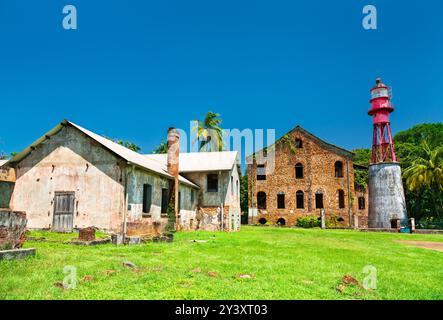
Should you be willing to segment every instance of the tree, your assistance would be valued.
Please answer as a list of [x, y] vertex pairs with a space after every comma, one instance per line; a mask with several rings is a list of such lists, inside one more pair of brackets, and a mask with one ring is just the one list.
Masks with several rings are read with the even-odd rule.
[[138, 152], [142, 149], [139, 146], [134, 143], [128, 141], [116, 140], [117, 143], [135, 152]]
[[152, 151], [155, 154], [167, 154], [168, 152], [168, 146], [167, 141], [163, 140], [162, 140], [160, 144]]
[[240, 204], [242, 213], [244, 214], [248, 212], [249, 205], [248, 204], [248, 174], [247, 169], [244, 174], [240, 176]]
[[0, 160], [6, 160], [7, 158], [7, 157], [4, 153], [0, 152]]
[[[359, 149], [354, 149], [353, 152], [354, 154], [353, 159], [353, 163], [358, 165], [367, 166], [368, 166], [371, 158], [371, 149], [368, 149], [363, 148]], [[368, 170], [367, 170], [358, 169], [354, 170], [354, 183], [357, 188], [364, 190], [367, 188], [368, 176]]]
[[209, 111], [206, 115], [204, 121], [197, 120], [197, 125], [192, 129], [197, 131], [197, 139], [200, 139], [199, 151], [223, 151], [223, 131], [219, 125], [222, 123], [222, 119], [220, 118], [220, 114]]
[[426, 141], [424, 141], [421, 146], [425, 155], [426, 156], [418, 156], [409, 167], [404, 170], [403, 176], [406, 180], [406, 185], [409, 191], [419, 191], [427, 188], [432, 195], [434, 212], [439, 218], [443, 210], [443, 204], [440, 193], [443, 191], [443, 147], [438, 147], [431, 149]]
[[135, 152], [139, 152], [141, 149], [138, 145], [134, 143], [129, 141], [125, 141], [123, 140], [110, 138], [106, 136], [102, 136], [105, 138], [112, 141], [129, 149]]

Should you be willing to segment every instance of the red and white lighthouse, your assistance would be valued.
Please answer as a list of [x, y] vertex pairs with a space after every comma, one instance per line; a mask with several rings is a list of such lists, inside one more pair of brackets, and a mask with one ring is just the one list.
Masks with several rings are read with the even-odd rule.
[[397, 162], [390, 124], [389, 116], [394, 110], [394, 109], [390, 101], [391, 99], [390, 88], [381, 82], [381, 78], [376, 78], [376, 85], [370, 90], [371, 94], [371, 108], [367, 114], [373, 117], [373, 133], [372, 156], [371, 163], [389, 162]]
[[394, 109], [391, 102], [390, 88], [381, 82], [381, 78], [377, 78], [376, 84], [371, 90], [371, 108], [368, 114], [373, 117], [373, 134], [372, 157], [368, 172], [368, 187], [369, 195], [368, 228], [391, 228], [399, 219], [403, 224], [407, 219], [406, 205], [402, 181], [401, 168], [396, 156], [393, 142], [389, 116]]

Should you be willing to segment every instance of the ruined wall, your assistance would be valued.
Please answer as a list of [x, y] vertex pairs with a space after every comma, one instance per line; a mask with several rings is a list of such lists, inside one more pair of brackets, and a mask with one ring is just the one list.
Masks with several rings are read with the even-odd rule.
[[28, 228], [51, 228], [53, 223], [54, 197], [56, 191], [70, 191], [75, 192], [75, 204], [73, 220], [73, 228], [81, 228], [92, 226], [107, 230], [120, 228], [124, 206], [124, 190], [123, 186], [124, 172], [123, 164], [119, 162], [118, 158], [106, 150], [96, 142], [72, 127], [66, 126], [59, 133], [42, 143], [27, 157], [15, 165], [16, 173], [16, 182], [11, 201], [11, 209], [17, 211], [24, 211], [28, 215]]
[[[181, 203], [180, 208], [180, 218], [181, 228], [184, 230], [195, 230], [197, 227], [197, 219], [196, 219], [198, 199], [198, 189], [193, 188], [184, 184], [180, 184]], [[192, 197], [192, 193], [194, 194]]]
[[[275, 151], [275, 170], [270, 170], [271, 166], [266, 166], [266, 180], [256, 180], [257, 167], [263, 160], [259, 156], [253, 164], [248, 166], [249, 200], [249, 223], [257, 223], [260, 218], [265, 218], [267, 222], [276, 223], [278, 219], [283, 218], [286, 225], [295, 225], [297, 218], [310, 214], [314, 214], [319, 217], [321, 209], [316, 208], [315, 199], [315, 193], [323, 193], [323, 202], [327, 218], [338, 217], [344, 220], [338, 225], [349, 226], [349, 205], [355, 211], [357, 199], [354, 190], [354, 176], [352, 160], [344, 155], [338, 154], [310, 137], [298, 131], [292, 131], [289, 138], [293, 141], [299, 138], [302, 142], [302, 148], [296, 148], [295, 155], [286, 144], [277, 144]], [[257, 194], [260, 190], [266, 193], [266, 209], [253, 210], [257, 207]], [[299, 210], [296, 206], [296, 193], [303, 190], [304, 208]], [[335, 177], [335, 161], [341, 161], [343, 165], [343, 177]], [[295, 179], [295, 166], [298, 162], [303, 165], [303, 179]], [[277, 205], [277, 196], [280, 192], [285, 195], [285, 209], [279, 209]], [[344, 191], [344, 208], [339, 208], [339, 189]]]
[[[239, 193], [240, 187], [240, 179], [237, 168], [235, 167], [229, 171], [221, 171], [218, 187], [218, 192], [212, 192], [207, 190], [207, 174], [218, 174], [218, 172], [201, 172], [185, 173], [181, 174], [201, 187], [198, 193], [198, 205], [200, 208], [196, 214], [197, 224], [196, 228], [207, 230], [221, 230], [222, 226], [224, 231], [235, 231], [240, 229], [240, 197]], [[221, 218], [221, 213], [220, 206], [222, 199], [224, 203], [224, 219], [222, 225]], [[237, 188], [237, 181], [238, 183], [238, 191]]]

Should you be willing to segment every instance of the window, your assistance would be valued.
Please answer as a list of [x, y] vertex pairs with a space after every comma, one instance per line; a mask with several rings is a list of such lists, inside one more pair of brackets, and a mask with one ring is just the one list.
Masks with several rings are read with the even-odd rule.
[[191, 193], [191, 204], [193, 204], [195, 200], [195, 196], [194, 192], [195, 192], [192, 188]]
[[234, 185], [233, 176], [231, 176], [231, 195], [234, 195]]
[[263, 225], [267, 223], [267, 220], [264, 218], [260, 218], [258, 221], [259, 223]]
[[167, 213], [168, 204], [169, 200], [169, 192], [167, 188], [162, 188], [162, 192], [161, 207], [161, 213]]
[[322, 209], [324, 208], [323, 201], [323, 193], [318, 192], [318, 193], [315, 194], [315, 198], [316, 208], [318, 209]]
[[258, 209], [266, 209], [266, 193], [264, 192], [258, 192], [257, 195], [257, 205]]
[[266, 174], [265, 165], [257, 165], [257, 180], [266, 180]]
[[359, 197], [358, 200], [358, 206], [359, 210], [364, 210], [365, 208], [365, 198], [363, 197]]
[[304, 207], [304, 195], [303, 191], [300, 190], [296, 192], [296, 208], [299, 209], [303, 209]]
[[143, 187], [143, 193], [142, 208], [142, 212], [145, 213], [150, 213], [152, 194], [152, 188], [150, 184], [144, 184]]
[[181, 193], [179, 190], [178, 197], [178, 213], [180, 213], [181, 209]]
[[302, 140], [297, 138], [296, 140], [295, 138], [295, 147], [297, 148], [301, 148], [303, 147], [303, 143]]
[[281, 226], [285, 226], [286, 222], [284, 218], [279, 218], [277, 221], [277, 225]]
[[280, 192], [279, 194], [278, 192], [277, 199], [277, 208], [280, 209], [284, 209], [285, 207], [285, 194]]
[[240, 181], [236, 180], [236, 185], [237, 195], [238, 197], [240, 193], [239, 186], [239, 182]]
[[341, 209], [345, 208], [345, 194], [343, 190], [338, 190], [338, 196], [339, 208]]
[[295, 166], [295, 178], [298, 179], [303, 179], [303, 165], [301, 163], [297, 163]]
[[342, 178], [343, 176], [343, 163], [341, 161], [337, 161], [334, 166], [335, 168], [335, 177], [338, 178]]
[[218, 175], [216, 174], [208, 174], [207, 177], [207, 191], [210, 192], [218, 192]]

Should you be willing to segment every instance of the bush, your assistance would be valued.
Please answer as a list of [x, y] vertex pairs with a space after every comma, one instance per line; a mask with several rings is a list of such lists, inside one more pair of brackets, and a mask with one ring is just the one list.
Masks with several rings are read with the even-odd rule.
[[433, 217], [426, 217], [428, 218], [423, 218], [418, 222], [416, 227], [419, 229], [443, 229], [443, 219], [441, 219]]
[[318, 217], [314, 215], [309, 215], [307, 216], [301, 217], [297, 219], [297, 224], [296, 224], [298, 227], [307, 228], [321, 227], [321, 222], [322, 221], [318, 220]]

